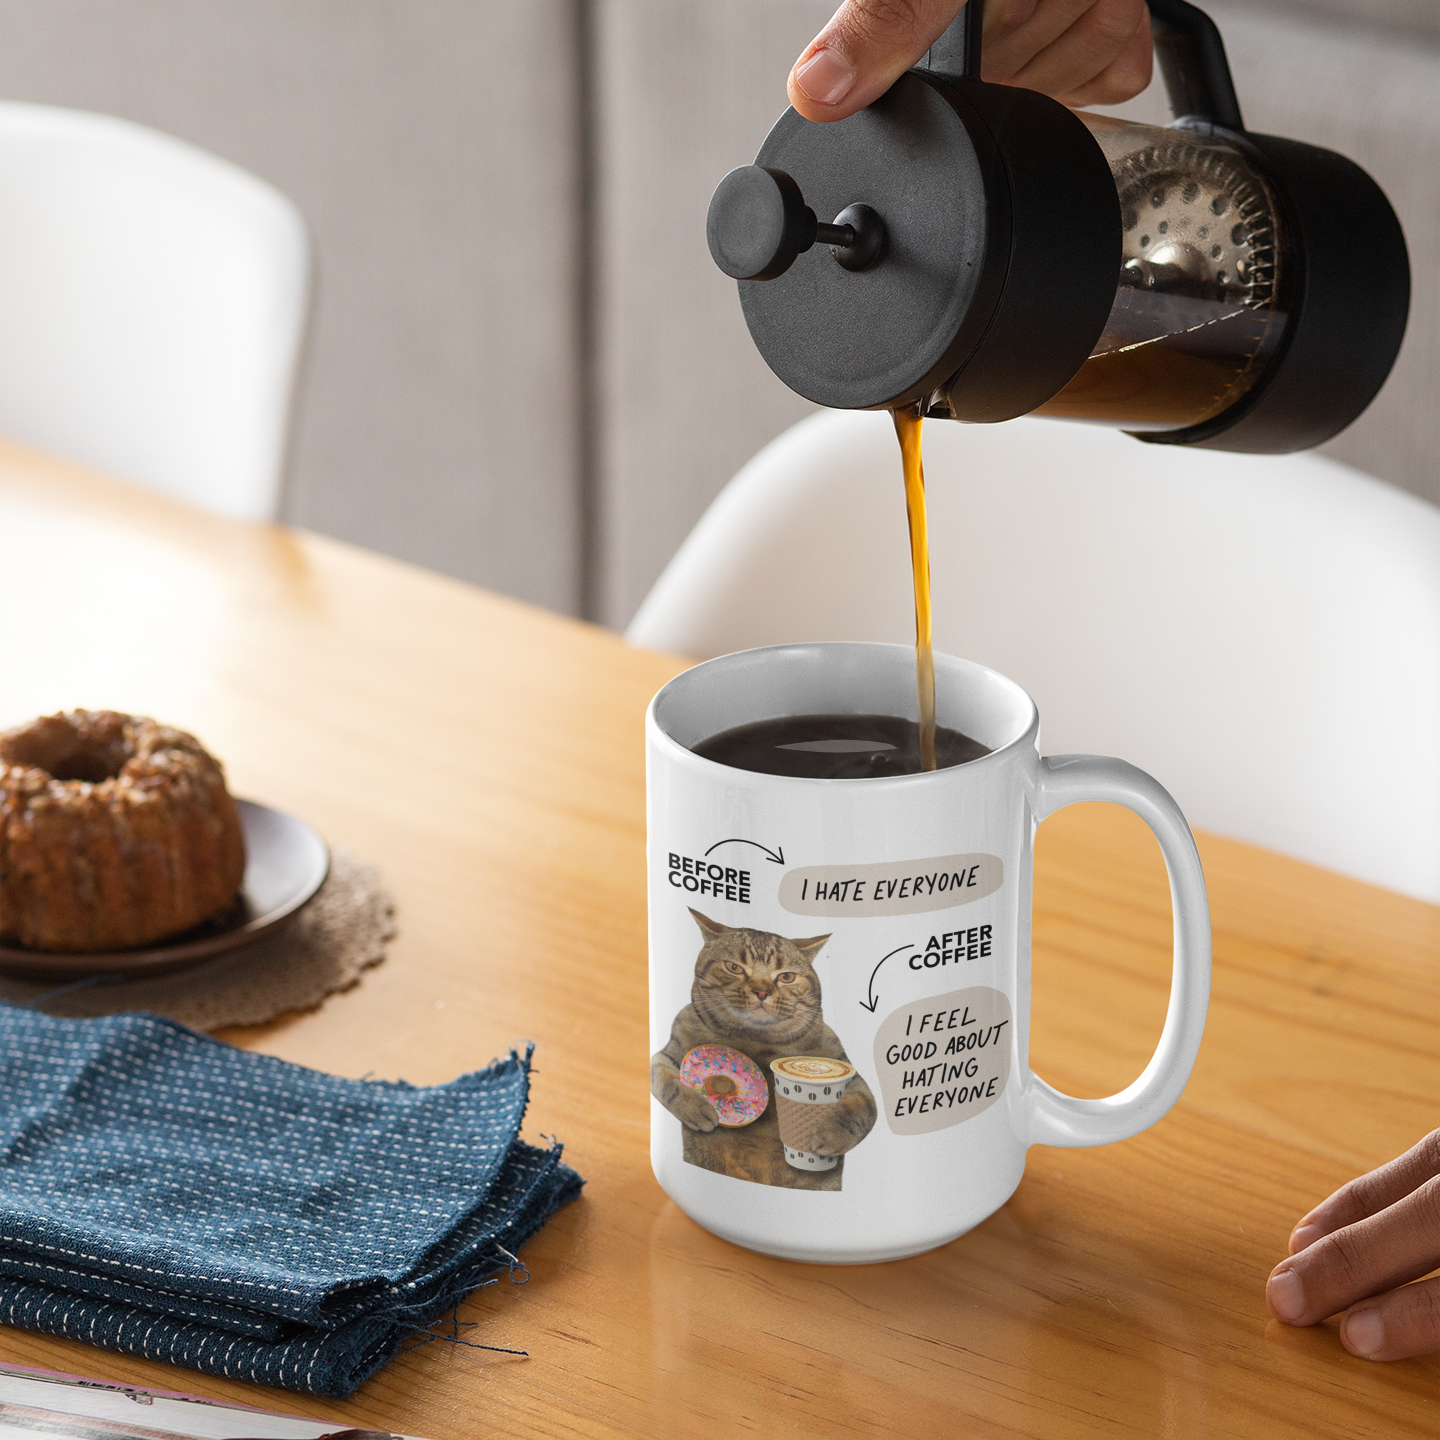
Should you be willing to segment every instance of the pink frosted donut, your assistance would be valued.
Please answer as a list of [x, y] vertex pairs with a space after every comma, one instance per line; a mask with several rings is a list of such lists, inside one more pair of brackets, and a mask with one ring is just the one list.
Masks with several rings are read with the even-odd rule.
[[679, 1068], [681, 1081], [705, 1096], [717, 1112], [720, 1126], [737, 1127], [752, 1123], [764, 1113], [769, 1101], [768, 1085], [760, 1069], [743, 1053], [723, 1045], [705, 1045], [693, 1049], [685, 1055]]

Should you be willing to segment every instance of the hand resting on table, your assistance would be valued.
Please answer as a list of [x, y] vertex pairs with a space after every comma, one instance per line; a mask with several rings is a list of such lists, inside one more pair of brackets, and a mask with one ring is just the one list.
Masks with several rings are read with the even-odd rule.
[[[1119, 103], [1143, 91], [1151, 77], [1152, 45], [1146, 0], [986, 0], [982, 52], [982, 79], [1041, 91], [1071, 106]], [[814, 121], [840, 120], [868, 105], [922, 57], [962, 8], [961, 0], [847, 0], [797, 60], [788, 82], [789, 99], [799, 113]]]
[[1400, 1157], [1343, 1186], [1301, 1220], [1289, 1238], [1290, 1257], [1278, 1264], [1267, 1282], [1266, 1299], [1274, 1316], [1289, 1325], [1313, 1325], [1343, 1310], [1340, 1339], [1350, 1353], [1373, 1360], [1399, 1360], [1440, 1350], [1440, 1277], [1411, 1284], [1440, 1265], [1440, 1130], [1436, 1130]]

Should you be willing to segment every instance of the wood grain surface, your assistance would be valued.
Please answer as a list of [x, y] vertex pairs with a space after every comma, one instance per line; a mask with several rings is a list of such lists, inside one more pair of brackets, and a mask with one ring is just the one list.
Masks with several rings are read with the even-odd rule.
[[[12, 1329], [0, 1329], [0, 1360], [201, 1394], [445, 1440], [482, 1436], [689, 1436], [1386, 1437], [1440, 1433], [1440, 1360], [1374, 1365], [1346, 1355], [1331, 1325], [1296, 1332], [1269, 1321], [1261, 1292], [1295, 1218], [1339, 1183], [1401, 1150], [1440, 1122], [1440, 909], [1227, 840], [1199, 837], [1215, 915], [1215, 994], [1202, 1054], [1181, 1105], [1144, 1136], [1100, 1150], [1033, 1150], [1017, 1196], [977, 1230], [933, 1254], [879, 1267], [811, 1267], [758, 1256], [708, 1236], [667, 1201], [648, 1171], [642, 716], [650, 695], [684, 662], [632, 651], [616, 637], [312, 535], [214, 520], [14, 449], [0, 449], [0, 725], [75, 704], [138, 711], [193, 730], [227, 763], [233, 790], [295, 812], [380, 866], [399, 903], [400, 936], [385, 964], [317, 1010], [226, 1038], [324, 1070], [442, 1082], [531, 1037], [539, 1046], [527, 1135], [559, 1135], [588, 1188], [526, 1248], [531, 1281], [481, 1290], [462, 1310], [476, 1340], [529, 1350], [526, 1360], [434, 1343], [398, 1359], [346, 1402], [329, 1403], [222, 1381]], [[1163, 868], [1147, 831], [1125, 811], [1081, 805], [1044, 824], [1037, 852], [1032, 1062], [1046, 1078], [1081, 1095], [1109, 1093], [1137, 1075], [1158, 1036], [1168, 987], [1170, 920]]]

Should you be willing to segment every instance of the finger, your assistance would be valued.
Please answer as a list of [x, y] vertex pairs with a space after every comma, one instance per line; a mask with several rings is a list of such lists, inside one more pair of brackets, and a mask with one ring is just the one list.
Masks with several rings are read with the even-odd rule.
[[1266, 1284], [1266, 1300], [1275, 1317], [1291, 1325], [1312, 1325], [1362, 1300], [1423, 1276], [1440, 1263], [1440, 1179], [1430, 1179], [1382, 1211], [1325, 1236], [1277, 1265]]
[[840, 120], [864, 107], [887, 90], [897, 77], [919, 60], [961, 10], [961, 0], [845, 0], [830, 21], [805, 50], [791, 71], [787, 87], [791, 105], [808, 119], [820, 121]]
[[[1057, 38], [1040, 49], [1007, 76], [995, 75], [1011, 83], [1058, 97], [1085, 96], [1088, 103], [1097, 103], [1090, 92], [1107, 97], [1103, 103], [1117, 103], [1142, 90], [1149, 80], [1151, 52], [1148, 9], [1143, 0], [1096, 0]], [[1108, 82], [1100, 79], [1114, 68], [1115, 75]]]
[[1404, 1359], [1440, 1351], [1440, 1280], [1433, 1279], [1405, 1286], [1352, 1308], [1342, 1320], [1340, 1332], [1342, 1342], [1351, 1353], [1366, 1359], [1385, 1361]]
[[1435, 1130], [1402, 1155], [1375, 1170], [1344, 1185], [1298, 1222], [1289, 1240], [1289, 1251], [1293, 1255], [1322, 1237], [1381, 1211], [1412, 1192], [1427, 1180], [1440, 1174], [1440, 1130]]
[[1096, 4], [1098, 0], [988, 0], [983, 31], [982, 59], [983, 79], [1005, 83], [1039, 53], [1057, 41]]
[[1150, 85], [1153, 67], [1153, 44], [1148, 7], [1131, 41], [1111, 65], [1080, 87], [1055, 97], [1070, 108], [1118, 104], [1139, 94]]

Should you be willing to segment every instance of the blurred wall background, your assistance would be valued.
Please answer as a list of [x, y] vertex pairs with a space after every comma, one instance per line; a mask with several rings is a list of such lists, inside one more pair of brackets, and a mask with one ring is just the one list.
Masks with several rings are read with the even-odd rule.
[[[754, 451], [810, 408], [773, 378], [750, 344], [731, 285], [711, 265], [702, 235], [705, 207], [718, 176], [750, 158], [782, 106], [790, 62], [833, 9], [834, 0], [0, 0], [0, 96], [116, 113], [169, 132], [238, 162], [289, 194], [306, 216], [317, 246], [319, 292], [297, 418], [285, 518], [558, 609], [622, 626], [711, 497]], [[1407, 226], [1416, 285], [1410, 330], [1395, 373], [1370, 412], [1328, 448], [1339, 457], [1438, 502], [1440, 495], [1440, 0], [1216, 0], [1248, 124], [1344, 151], [1379, 178]], [[1159, 121], [1164, 108], [1156, 87], [1120, 111]]]
[[298, 400], [284, 514], [288, 520], [570, 613], [581, 607], [582, 545], [578, 345], [580, 280], [577, 206], [580, 186], [575, 0], [0, 0], [0, 96], [112, 113], [166, 131], [236, 162], [284, 191], [305, 214], [317, 251], [317, 296]]

